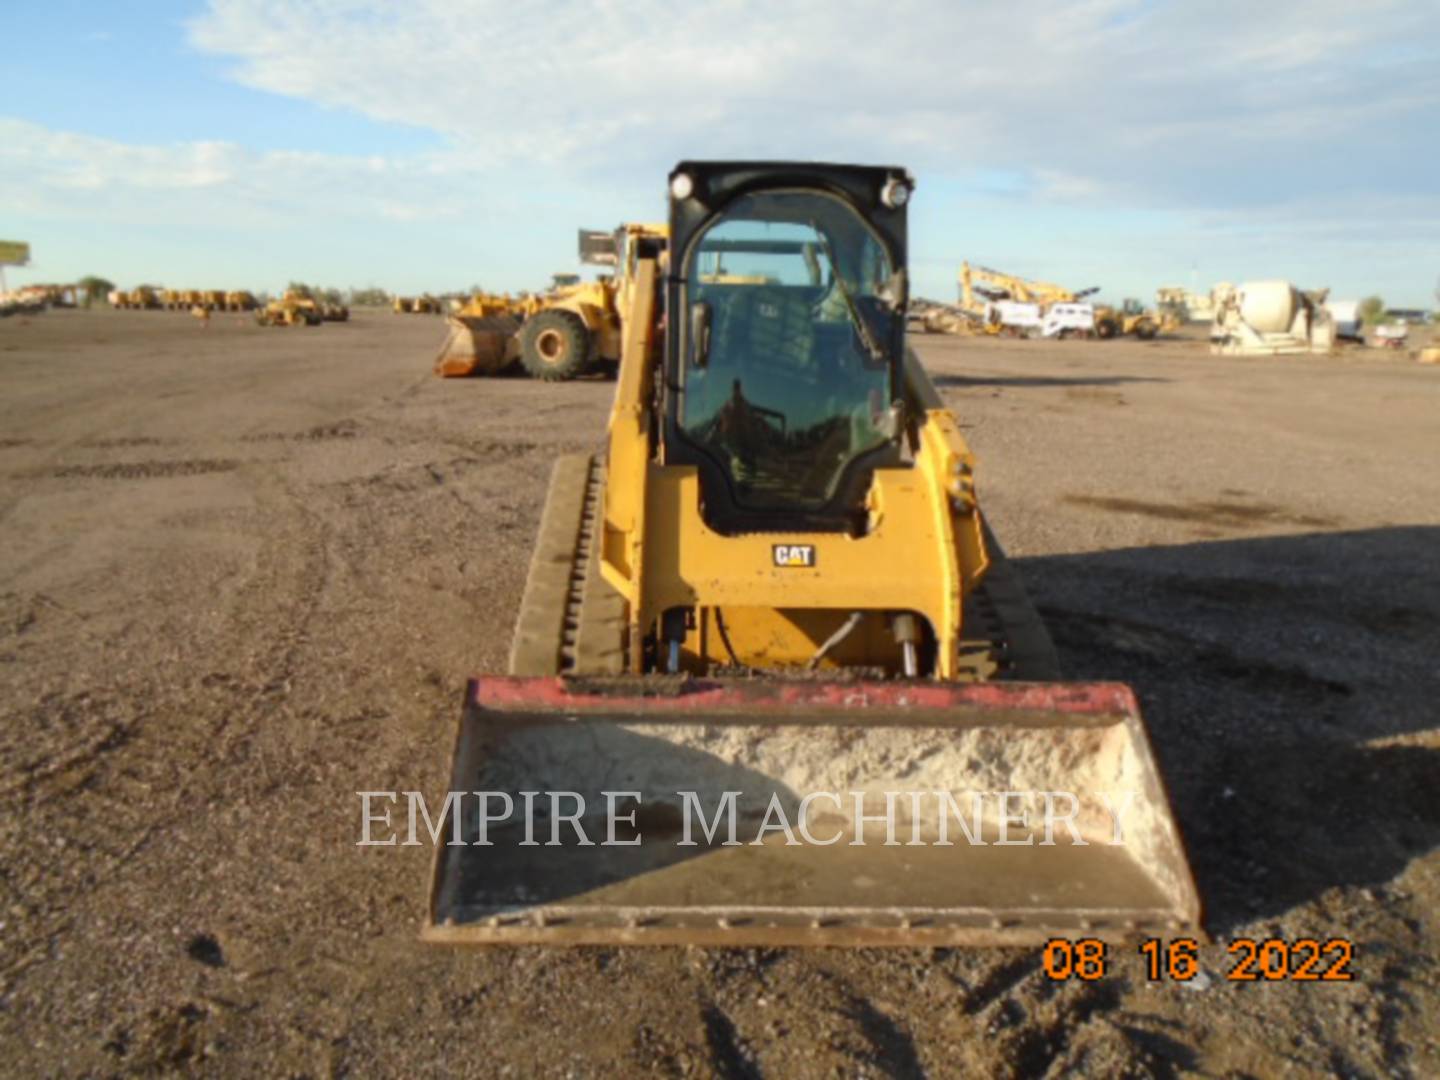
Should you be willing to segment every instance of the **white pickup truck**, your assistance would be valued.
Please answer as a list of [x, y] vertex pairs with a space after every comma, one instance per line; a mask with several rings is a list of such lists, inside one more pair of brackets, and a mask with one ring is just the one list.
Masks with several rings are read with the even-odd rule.
[[1062, 337], [1074, 334], [1083, 335], [1093, 334], [1095, 329], [1095, 312], [1093, 304], [1083, 303], [1057, 303], [1050, 306], [1045, 314], [1042, 326], [1043, 337]]
[[1406, 321], [1402, 320], [1398, 322], [1378, 325], [1374, 329], [1373, 335], [1375, 344], [1380, 347], [1403, 348], [1408, 340], [1408, 325]]
[[1002, 326], [1016, 330], [1027, 336], [1042, 329], [1043, 319], [1039, 304], [1007, 300], [991, 301], [987, 307], [987, 322], [993, 323], [997, 322]]

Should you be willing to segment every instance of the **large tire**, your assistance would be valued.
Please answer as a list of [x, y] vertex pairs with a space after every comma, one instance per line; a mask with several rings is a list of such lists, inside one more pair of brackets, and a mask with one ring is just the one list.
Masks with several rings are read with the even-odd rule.
[[521, 361], [530, 376], [547, 381], [561, 381], [575, 378], [586, 370], [590, 359], [590, 334], [582, 319], [572, 312], [561, 310], [546, 310], [526, 320], [522, 328], [520, 345]]
[[1108, 318], [1101, 318], [1096, 321], [1095, 326], [1095, 331], [1096, 337], [1103, 340], [1107, 340], [1113, 338], [1117, 334], [1119, 327], [1115, 320]]
[[1159, 329], [1158, 325], [1154, 322], [1148, 319], [1143, 319], [1135, 326], [1134, 331], [1137, 338], [1141, 340], [1152, 340], [1157, 336]]

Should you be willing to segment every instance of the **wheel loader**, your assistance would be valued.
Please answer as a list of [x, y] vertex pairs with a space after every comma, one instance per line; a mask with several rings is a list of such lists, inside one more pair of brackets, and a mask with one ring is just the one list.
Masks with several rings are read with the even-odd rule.
[[287, 290], [279, 300], [274, 300], [255, 310], [254, 315], [257, 323], [262, 326], [283, 326], [300, 327], [320, 325], [323, 320], [323, 313], [316, 301], [291, 290]]
[[1182, 325], [1181, 320], [1171, 312], [1166, 311], [1158, 314], [1149, 310], [1137, 299], [1130, 298], [1124, 300], [1119, 308], [1103, 305], [1096, 307], [1094, 316], [1095, 336], [1101, 339], [1109, 339], [1119, 336], [1133, 336], [1141, 340], [1152, 340], [1162, 332], [1173, 333]]
[[1054, 647], [987, 524], [978, 501], [975, 462], [956, 420], [905, 343], [907, 209], [914, 183], [905, 169], [854, 165], [684, 161], [671, 172], [668, 239], [641, 238], [625, 307], [620, 365], [603, 454], [561, 457], [555, 464], [505, 673], [469, 682], [444, 806], [423, 821], [437, 842], [423, 939], [446, 944], [950, 945], [1035, 944], [1060, 936], [1124, 940], [1147, 934], [1201, 934], [1197, 891], [1133, 695], [1124, 685], [1059, 682]]
[[517, 361], [531, 377], [546, 381], [566, 381], [600, 368], [613, 368], [620, 360], [623, 311], [629, 307], [638, 247], [664, 242], [665, 226], [649, 224], [625, 224], [613, 232], [582, 230], [579, 235], [580, 261], [615, 268], [615, 275], [587, 283], [573, 279], [561, 285], [562, 275], [556, 275], [556, 286], [543, 297], [520, 301], [480, 296], [448, 318], [449, 328], [434, 365], [438, 375], [498, 374]]
[[518, 333], [526, 314], [538, 309], [539, 299], [527, 297], [515, 299], [507, 295], [475, 293], [464, 305], [447, 317], [447, 333], [434, 363], [434, 374], [447, 377], [462, 377], [477, 374], [497, 375], [513, 366], [519, 359]]

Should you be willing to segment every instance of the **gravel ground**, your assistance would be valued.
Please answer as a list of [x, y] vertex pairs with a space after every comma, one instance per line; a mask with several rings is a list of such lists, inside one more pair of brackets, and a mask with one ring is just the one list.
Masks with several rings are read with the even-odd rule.
[[[457, 954], [417, 944], [430, 858], [425, 848], [358, 848], [358, 790], [441, 789], [466, 674], [502, 670], [552, 457], [600, 444], [611, 385], [431, 378], [440, 320], [371, 313], [316, 329], [260, 329], [237, 315], [197, 321], [168, 313], [55, 312], [0, 322], [0, 1038], [7, 1073], [68, 1076], [178, 1071], [250, 1075], [561, 1075], [836, 1076], [1001, 1075], [1440, 1075], [1440, 738], [1435, 661], [1440, 635], [1440, 370], [1361, 348], [1335, 358], [1212, 359], [1199, 340], [1040, 343], [920, 337], [917, 345], [979, 454], [983, 503], [1051, 624], [1069, 676], [1122, 679], [1137, 687], [1216, 938], [1191, 984], [1147, 982], [1139, 955], [1117, 950], [1104, 980], [1053, 983], [1033, 950], [501, 949]], [[1226, 943], [1238, 937], [1353, 939], [1352, 982], [1231, 982]]]

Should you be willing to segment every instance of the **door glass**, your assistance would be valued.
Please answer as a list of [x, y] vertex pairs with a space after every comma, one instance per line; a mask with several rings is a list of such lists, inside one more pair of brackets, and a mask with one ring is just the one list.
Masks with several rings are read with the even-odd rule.
[[847, 464], [888, 441], [886, 418], [892, 395], [889, 353], [896, 339], [896, 311], [882, 296], [893, 274], [888, 256], [865, 220], [841, 200], [816, 192], [764, 192], [736, 199], [693, 243], [686, 254], [684, 311], [693, 328], [697, 309], [708, 319], [708, 347], [701, 353], [695, 334], [688, 331], [680, 416], [683, 433], [727, 470], [740, 505], [753, 509], [813, 509], [828, 503]]

